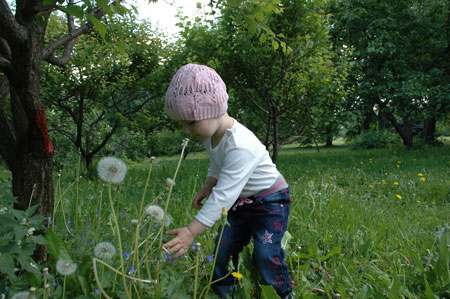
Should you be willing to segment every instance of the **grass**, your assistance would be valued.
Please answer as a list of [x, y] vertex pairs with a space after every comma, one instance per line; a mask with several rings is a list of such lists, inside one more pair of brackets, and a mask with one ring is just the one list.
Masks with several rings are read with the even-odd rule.
[[[449, 297], [450, 195], [450, 145], [407, 151], [400, 147], [380, 150], [351, 151], [342, 146], [326, 149], [302, 149], [292, 146], [281, 151], [277, 165], [291, 186], [292, 203], [288, 231], [294, 236], [288, 243], [286, 259], [290, 269], [296, 297], [353, 298], [422, 298]], [[182, 259], [172, 260], [157, 248], [160, 226], [150, 220], [138, 234], [141, 242], [150, 235], [149, 244], [140, 248], [139, 262], [133, 261], [136, 231], [132, 220], [138, 218], [140, 203], [150, 165], [148, 161], [126, 161], [129, 171], [123, 184], [113, 189], [114, 207], [118, 219], [125, 259], [125, 270], [136, 276], [132, 271], [140, 265], [143, 279], [151, 279], [157, 263], [161, 264], [159, 289], [147, 284], [129, 281], [130, 292], [137, 298], [187, 298], [199, 293], [206, 286], [212, 266], [211, 257], [217, 228], [211, 228], [196, 239], [199, 245]], [[89, 180], [84, 173], [78, 179], [76, 169], [77, 161], [68, 162], [64, 169], [55, 175], [56, 200], [58, 204], [52, 227], [56, 241], [51, 244], [60, 247], [79, 265], [76, 274], [69, 278], [65, 293], [68, 298], [77, 296], [98, 297], [98, 286], [91, 270], [93, 250], [97, 242], [108, 241], [117, 246], [108, 200], [107, 186], [99, 180]], [[170, 229], [187, 225], [196, 212], [191, 203], [194, 194], [200, 188], [206, 174], [208, 163], [205, 153], [191, 153], [181, 164], [167, 211], [173, 219]], [[154, 162], [144, 205], [155, 204], [164, 207], [167, 197], [166, 178], [173, 176], [179, 157], [164, 157]], [[242, 254], [240, 271], [244, 276], [241, 282], [245, 294], [258, 292], [258, 282], [249, 278], [255, 275], [248, 261], [251, 246]], [[121, 275], [103, 268], [102, 289], [116, 297], [124, 297]], [[61, 286], [64, 279], [54, 271], [54, 260], [49, 260], [52, 284], [51, 291], [55, 297], [61, 296]], [[31, 283], [22, 281], [7, 282], [11, 293], [24, 289]], [[119, 260], [117, 256], [109, 263], [119, 270]], [[150, 272], [144, 271], [146, 249]]]

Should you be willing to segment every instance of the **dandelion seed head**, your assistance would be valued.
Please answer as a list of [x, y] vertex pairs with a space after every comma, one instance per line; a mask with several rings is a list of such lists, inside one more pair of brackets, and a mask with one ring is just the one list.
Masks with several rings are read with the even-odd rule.
[[[156, 223], [161, 224], [164, 218], [164, 211], [160, 206], [156, 205], [150, 205], [145, 208], [145, 213], [151, 217], [152, 218], [153, 218]], [[172, 217], [168, 214], [166, 214], [165, 221], [165, 225], [166, 227], [170, 225], [172, 222]]]
[[115, 255], [116, 251], [115, 247], [109, 242], [101, 242], [97, 244], [94, 249], [94, 256], [100, 259], [110, 259]]
[[127, 171], [127, 167], [125, 163], [121, 160], [115, 157], [104, 157], [98, 162], [97, 167], [97, 172], [99, 177], [105, 182], [114, 184], [118, 184], [122, 183], [126, 175]]
[[76, 270], [77, 268], [77, 264], [72, 262], [71, 260], [61, 259], [57, 261], [56, 265], [56, 269], [59, 274], [66, 276], [73, 274]]
[[161, 223], [163, 219], [164, 215], [164, 211], [160, 206], [156, 205], [150, 205], [146, 207], [145, 212], [150, 216], [156, 221], [159, 223]]
[[169, 188], [174, 186], [175, 184], [175, 183], [171, 178], [167, 178], [166, 181], [166, 186]]

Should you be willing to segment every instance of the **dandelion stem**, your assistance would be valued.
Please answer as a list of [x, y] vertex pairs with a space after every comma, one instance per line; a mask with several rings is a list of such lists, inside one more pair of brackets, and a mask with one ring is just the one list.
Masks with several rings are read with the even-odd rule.
[[198, 298], [197, 297], [197, 290], [198, 280], [198, 276], [199, 260], [200, 250], [197, 250], [196, 259], [195, 277], [194, 288], [194, 299]]
[[[221, 231], [219, 237], [219, 238], [216, 244], [216, 248], [214, 256], [214, 259], [210, 276], [208, 284], [205, 288], [206, 290], [205, 296], [208, 294], [210, 286], [211, 286], [213, 282], [212, 281], [214, 270], [220, 246], [221, 241], [225, 227], [226, 223], [222, 223], [221, 227]], [[198, 297], [201, 298], [201, 297], [202, 296]], [[203, 291], [202, 292], [203, 294]]]
[[100, 197], [98, 211], [97, 225], [94, 237], [94, 240], [98, 241], [97, 239], [99, 232], [101, 223], [101, 219], [102, 213], [101, 214], [102, 203], [103, 191], [104, 190], [100, 191]]
[[[98, 262], [98, 263], [103, 265], [109, 269], [117, 274], [124, 274], [125, 277], [133, 281], [138, 282], [151, 284], [155, 284], [158, 282], [155, 280], [148, 279], [146, 280], [142, 279], [125, 274], [103, 261], [99, 259], [95, 258], [93, 258], [93, 261], [94, 265]], [[94, 272], [96, 271], [95, 266], [94, 268]]]
[[62, 298], [64, 299], [65, 297], [66, 282], [66, 277], [68, 276], [64, 276], [63, 287], [63, 297]]
[[113, 204], [111, 192], [111, 184], [109, 184], [108, 189], [110, 205], [115, 226], [118, 242], [120, 257], [120, 263], [121, 269], [122, 279], [124, 286], [124, 288], [128, 298], [131, 298], [131, 295], [128, 289], [128, 288], [125, 276], [126, 276], [125, 271], [123, 256], [123, 251], [121, 241], [120, 232], [118, 223]]
[[[171, 195], [173, 189], [174, 183], [173, 183], [169, 185], [169, 190], [164, 210], [164, 215], [161, 224], [159, 241], [158, 248], [162, 248], [162, 241], [164, 229], [165, 228], [166, 218], [168, 207], [170, 201]], [[187, 145], [189, 141], [189, 139], [185, 139], [183, 142], [182, 147], [183, 145], [182, 150], [180, 156], [172, 181], [175, 182], [176, 180], [177, 174], [181, 164], [181, 162], [184, 156], [184, 152]], [[159, 259], [157, 262], [156, 276], [155, 274], [156, 280], [158, 280], [159, 281], [160, 263]], [[159, 291], [160, 285], [158, 282], [157, 287], [157, 295], [159, 295]]]
[[150, 164], [148, 173], [140, 205], [138, 217], [138, 224], [136, 228], [135, 243], [135, 255], [134, 255], [136, 263], [137, 275], [139, 277], [140, 277], [140, 273], [139, 252], [139, 241], [140, 231], [139, 227], [141, 222], [142, 222], [142, 212], [145, 198], [151, 175], [153, 163], [154, 159], [152, 157], [150, 160]]
[[204, 296], [205, 296], [206, 299], [206, 296], [209, 290], [209, 288], [211, 285], [216, 283], [220, 281], [225, 279], [226, 278], [231, 274], [233, 270], [230, 270], [226, 275], [209, 283], [208, 284], [202, 291], [199, 297], [199, 299], [201, 299], [203, 295], [204, 292], [207, 291]]

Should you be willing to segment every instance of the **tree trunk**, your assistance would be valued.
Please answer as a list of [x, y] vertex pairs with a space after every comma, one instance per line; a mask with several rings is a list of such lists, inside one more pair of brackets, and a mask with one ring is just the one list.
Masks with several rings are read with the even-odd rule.
[[332, 126], [331, 124], [327, 126], [326, 131], [326, 142], [325, 147], [332, 147], [333, 143], [332, 145], [333, 135], [332, 130]]
[[425, 120], [424, 127], [419, 136], [425, 143], [431, 144], [435, 142], [435, 134], [436, 122], [436, 118], [433, 116]]
[[407, 118], [403, 118], [403, 125], [400, 125], [397, 121], [392, 113], [386, 113], [387, 116], [389, 120], [399, 134], [402, 139], [403, 143], [407, 149], [412, 149], [413, 147], [413, 140], [412, 125]]
[[[22, 152], [16, 156], [16, 164], [12, 170], [13, 195], [17, 197], [19, 202], [16, 207], [17, 208], [23, 210], [27, 209], [30, 206], [37, 204], [39, 205], [37, 212], [42, 215], [51, 216], [53, 208], [53, 191], [52, 176], [53, 156], [45, 156], [42, 152], [42, 150], [36, 147], [36, 149], [29, 151], [27, 150]], [[29, 148], [30, 143], [24, 146], [25, 148]]]
[[363, 131], [368, 131], [370, 128], [370, 124], [371, 120], [370, 113], [366, 112], [364, 113], [363, 126]]

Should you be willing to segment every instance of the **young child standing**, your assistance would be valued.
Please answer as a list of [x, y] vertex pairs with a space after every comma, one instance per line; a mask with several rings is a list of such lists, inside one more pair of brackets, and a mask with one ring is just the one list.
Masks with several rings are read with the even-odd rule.
[[[253, 260], [265, 284], [273, 286], [281, 298], [292, 298], [292, 288], [287, 265], [284, 261], [285, 253], [281, 246], [281, 241], [287, 227], [290, 205], [289, 188], [286, 182], [273, 163], [266, 149], [252, 132], [228, 115], [227, 110], [228, 95], [225, 84], [219, 75], [211, 68], [203, 65], [187, 64], [180, 68], [173, 78], [166, 93], [166, 111], [172, 119], [180, 122], [186, 133], [192, 135], [204, 143], [210, 159], [210, 164], [204, 185], [194, 198], [194, 206], [199, 212], [188, 226], [168, 231], [167, 234], [177, 236], [163, 246], [176, 258], [187, 252], [195, 237], [201, 234], [208, 227], [212, 227], [221, 216], [222, 208], [228, 209], [228, 221], [231, 225], [225, 227], [220, 244], [215, 243], [219, 247], [214, 272], [214, 281], [228, 274], [228, 264], [231, 257], [236, 268], [239, 254], [253, 236], [254, 245]], [[231, 293], [234, 279], [231, 275], [212, 286], [217, 295], [225, 299]]]

